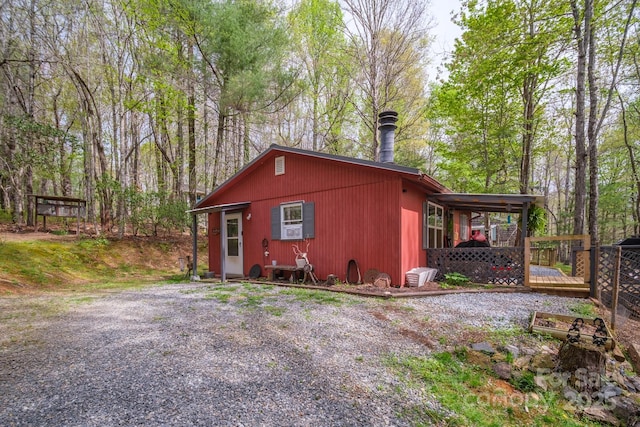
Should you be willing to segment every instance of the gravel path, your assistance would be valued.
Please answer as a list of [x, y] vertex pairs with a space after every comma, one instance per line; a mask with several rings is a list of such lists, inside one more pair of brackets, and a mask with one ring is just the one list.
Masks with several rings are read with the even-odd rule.
[[542, 266], [530, 266], [530, 271], [531, 275], [536, 276], [543, 276], [560, 277], [564, 274], [562, 272], [555, 268], [546, 267]]
[[525, 325], [532, 310], [566, 313], [578, 300], [534, 294], [463, 294], [390, 301], [319, 292], [306, 297], [298, 291], [284, 288], [234, 284], [225, 285], [187, 284], [154, 287], [94, 296], [0, 298], [0, 425], [103, 426], [130, 425], [279, 426], [404, 426], [416, 422], [402, 417], [401, 410], [417, 406], [434, 408], [439, 405], [421, 392], [406, 388], [383, 361], [390, 355], [421, 355], [440, 350], [439, 337], [475, 327], [506, 328]]

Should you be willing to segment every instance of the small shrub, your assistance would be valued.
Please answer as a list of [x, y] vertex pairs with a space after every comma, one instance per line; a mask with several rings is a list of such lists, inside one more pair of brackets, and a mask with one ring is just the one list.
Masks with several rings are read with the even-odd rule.
[[445, 284], [452, 286], [464, 286], [469, 284], [470, 283], [470, 279], [464, 275], [460, 273], [455, 272], [453, 273], [449, 273], [445, 274]]
[[537, 387], [535, 381], [535, 373], [528, 371], [524, 371], [521, 376], [517, 377], [513, 377], [511, 380], [512, 385], [518, 390], [522, 392], [526, 393], [534, 391]]

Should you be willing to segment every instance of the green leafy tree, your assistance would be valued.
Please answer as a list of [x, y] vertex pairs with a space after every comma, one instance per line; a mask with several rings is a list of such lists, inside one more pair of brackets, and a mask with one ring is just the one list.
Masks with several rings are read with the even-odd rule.
[[218, 95], [217, 103], [218, 109], [214, 162], [214, 186], [219, 175], [223, 150], [226, 145], [228, 136], [235, 130], [240, 147], [241, 158], [244, 163], [250, 161], [250, 132], [251, 114], [257, 112], [267, 113], [287, 97], [287, 91], [292, 83], [291, 77], [284, 68], [288, 40], [283, 21], [276, 8], [266, 2], [251, 0], [226, 0], [221, 2], [194, 5], [187, 1], [183, 7], [189, 19], [183, 19], [182, 23], [209, 69], [213, 77]]
[[[304, 88], [297, 102], [302, 107], [308, 106], [312, 108], [300, 108], [302, 116], [310, 116], [310, 133], [311, 147], [314, 151], [326, 150], [338, 154], [345, 154], [345, 145], [346, 139], [341, 133], [350, 111], [348, 103], [352, 89], [349, 83], [349, 78], [354, 71], [351, 63], [345, 53], [346, 40], [342, 30], [344, 24], [342, 11], [337, 1], [328, 0], [303, 0], [297, 4], [289, 15], [291, 38], [294, 47], [293, 62], [298, 65]], [[305, 122], [307, 117], [300, 117]]]
[[440, 115], [449, 119], [450, 144], [443, 150], [443, 168], [453, 174], [458, 168], [470, 173], [462, 175], [465, 182], [457, 182], [455, 188], [470, 191], [513, 191], [516, 187], [522, 193], [530, 192], [532, 163], [538, 138], [537, 133], [544, 115], [544, 97], [551, 87], [554, 79], [563, 71], [565, 63], [559, 56], [568, 34], [568, 23], [554, 1], [530, 1], [498, 0], [485, 3], [469, 2], [458, 20], [464, 31], [456, 44], [453, 59], [448, 65], [451, 77], [436, 94]]

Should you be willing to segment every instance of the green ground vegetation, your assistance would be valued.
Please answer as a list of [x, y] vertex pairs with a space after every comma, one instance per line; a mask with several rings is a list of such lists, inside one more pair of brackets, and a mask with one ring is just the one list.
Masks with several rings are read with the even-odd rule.
[[[189, 253], [190, 239], [186, 237], [177, 240], [167, 241], [138, 239], [134, 240], [112, 240], [104, 238], [93, 238], [73, 240], [56, 240], [0, 241], [0, 294], [5, 294], [30, 290], [68, 290], [106, 288], [115, 287], [119, 288], [139, 286], [151, 282], [183, 281], [187, 277], [179, 269], [179, 257]], [[206, 260], [206, 246], [200, 259]]]
[[396, 371], [406, 385], [433, 397], [435, 402], [426, 399], [424, 405], [410, 409], [404, 415], [416, 425], [480, 426], [519, 426], [523, 425], [536, 426], [595, 426], [599, 424], [576, 418], [573, 414], [565, 410], [561, 396], [555, 391], [544, 391], [537, 388], [531, 378], [521, 378], [514, 388], [502, 386], [492, 373], [467, 361], [464, 349], [457, 351], [441, 352], [419, 357], [413, 356], [408, 357], [390, 356], [386, 361], [387, 365]]

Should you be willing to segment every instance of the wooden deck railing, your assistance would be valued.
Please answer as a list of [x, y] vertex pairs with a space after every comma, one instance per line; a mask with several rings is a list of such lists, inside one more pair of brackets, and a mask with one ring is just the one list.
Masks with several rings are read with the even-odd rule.
[[575, 272], [570, 279], [578, 277], [582, 284], [589, 284], [590, 277], [589, 258], [590, 241], [588, 235], [570, 235], [566, 236], [528, 237], [525, 241], [525, 247], [487, 247], [427, 249], [427, 267], [439, 269], [435, 280], [443, 280], [446, 274], [455, 272], [465, 275], [473, 282], [491, 284], [531, 286], [530, 262], [532, 257], [531, 252], [531, 242], [575, 241], [579, 245], [574, 249], [575, 257], [573, 264]]
[[444, 248], [427, 250], [427, 266], [439, 270], [435, 280], [443, 280], [446, 274], [455, 272], [467, 276], [472, 282], [476, 283], [506, 285], [525, 285], [525, 277], [524, 248], [518, 247], [497, 248], [491, 247], [475, 247], [473, 248]]

